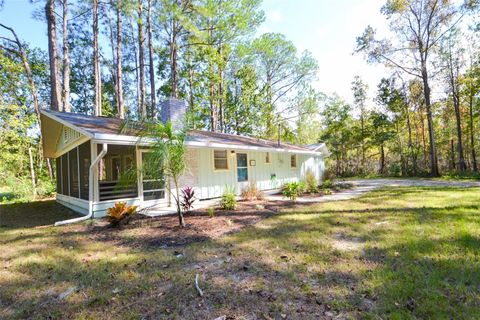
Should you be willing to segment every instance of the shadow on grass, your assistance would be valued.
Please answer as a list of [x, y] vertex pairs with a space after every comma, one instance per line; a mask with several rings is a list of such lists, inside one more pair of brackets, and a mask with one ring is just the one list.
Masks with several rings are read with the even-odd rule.
[[33, 227], [51, 225], [58, 221], [72, 218], [80, 216], [79, 214], [55, 202], [55, 200], [48, 200], [46, 201], [38, 201], [26, 203], [6, 204], [0, 204], [0, 228], [16, 229], [21, 228], [29, 228]]

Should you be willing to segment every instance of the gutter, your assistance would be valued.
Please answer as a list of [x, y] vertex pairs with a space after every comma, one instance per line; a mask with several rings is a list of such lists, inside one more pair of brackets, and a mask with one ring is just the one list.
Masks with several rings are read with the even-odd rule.
[[59, 226], [79, 222], [84, 221], [89, 219], [93, 217], [93, 203], [94, 189], [93, 172], [95, 167], [99, 162], [103, 158], [107, 152], [108, 144], [104, 143], [102, 145], [102, 149], [100, 153], [91, 164], [89, 168], [89, 210], [87, 215], [85, 216], [71, 219], [55, 222], [54, 226]]

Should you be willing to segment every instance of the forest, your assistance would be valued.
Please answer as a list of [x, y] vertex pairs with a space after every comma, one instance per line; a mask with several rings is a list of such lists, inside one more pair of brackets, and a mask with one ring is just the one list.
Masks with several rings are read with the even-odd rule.
[[51, 159], [43, 158], [39, 125], [41, 108], [137, 120], [157, 120], [159, 102], [169, 97], [185, 100], [189, 109], [188, 127], [227, 133], [274, 139], [297, 144], [326, 143], [331, 153], [328, 163], [330, 174], [339, 177], [378, 175], [385, 176], [435, 176], [448, 175], [478, 177], [477, 151], [480, 146], [478, 127], [480, 108], [480, 51], [477, 1], [421, 0], [386, 0], [381, 12], [389, 24], [389, 32], [385, 37], [369, 26], [359, 31], [356, 43], [351, 44], [353, 54], [362, 56], [369, 63], [387, 65], [389, 71], [376, 87], [369, 87], [359, 74], [350, 81], [354, 99], [350, 102], [335, 94], [325, 94], [314, 87], [318, 77], [330, 77], [319, 70], [318, 63], [310, 52], [298, 50], [293, 42], [280, 33], [257, 33], [265, 19], [260, 0], [48, 0], [32, 2], [32, 15], [44, 24], [48, 40], [48, 52], [34, 47], [20, 38], [14, 28], [0, 21], [0, 194], [4, 198], [30, 199], [54, 193], [54, 170]]

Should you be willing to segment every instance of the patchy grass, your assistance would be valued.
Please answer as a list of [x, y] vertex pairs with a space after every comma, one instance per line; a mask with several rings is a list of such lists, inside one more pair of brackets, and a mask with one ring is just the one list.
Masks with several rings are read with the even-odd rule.
[[[289, 319], [346, 318], [439, 319], [448, 318], [463, 319], [480, 318], [480, 267], [479, 188], [387, 188], [372, 192], [359, 199], [306, 206], [293, 206], [244, 230], [212, 240], [169, 249], [154, 248], [135, 245], [135, 234], [125, 234], [129, 239], [121, 244], [97, 239], [85, 226], [19, 228], [0, 228], [0, 318], [26, 318], [139, 319], [211, 319], [224, 315], [231, 319]], [[200, 275], [199, 280], [204, 296], [200, 297], [193, 286], [196, 273]]]

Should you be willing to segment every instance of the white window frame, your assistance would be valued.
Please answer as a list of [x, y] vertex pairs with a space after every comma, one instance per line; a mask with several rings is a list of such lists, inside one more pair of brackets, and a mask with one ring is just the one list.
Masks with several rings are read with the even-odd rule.
[[[213, 151], [212, 149], [212, 161], [213, 171], [216, 172], [228, 171], [230, 170], [229, 157], [229, 151], [225, 149], [225, 150], [214, 149]], [[217, 169], [215, 165], [215, 151], [225, 151], [226, 155], [225, 159], [226, 159], [227, 168], [223, 168]], [[222, 158], [221, 158], [219, 159], [224, 159]]]

